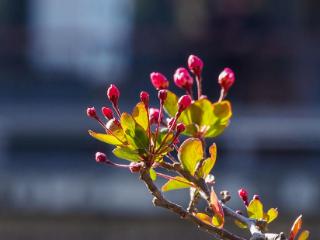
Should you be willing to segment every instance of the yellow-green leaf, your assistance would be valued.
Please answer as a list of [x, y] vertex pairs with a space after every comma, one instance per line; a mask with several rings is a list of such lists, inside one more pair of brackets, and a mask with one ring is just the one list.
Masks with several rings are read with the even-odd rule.
[[142, 126], [145, 131], [147, 131], [148, 127], [148, 116], [147, 111], [143, 102], [139, 102], [135, 107], [133, 110], [132, 115], [135, 121], [141, 126]]
[[209, 147], [210, 158], [205, 159], [203, 163], [201, 168], [200, 169], [200, 176], [204, 177], [205, 178], [210, 172], [215, 164], [217, 155], [217, 148], [215, 143], [214, 143]]
[[224, 217], [223, 215], [215, 214], [212, 218], [212, 224], [217, 227], [220, 228], [222, 228], [224, 225]]
[[135, 161], [133, 162], [141, 161], [142, 159], [139, 154], [137, 150], [133, 150], [127, 147], [121, 147], [119, 146], [112, 151], [113, 153], [116, 157], [130, 161]]
[[157, 175], [156, 171], [152, 168], [150, 168], [149, 172], [150, 178], [153, 180], [151, 181], [155, 181], [157, 179]]
[[176, 113], [178, 110], [178, 97], [172, 92], [168, 90], [167, 92], [167, 96], [165, 101], [164, 102], [164, 108], [166, 112], [169, 116], [174, 117]]
[[193, 175], [194, 175], [196, 168], [197, 164], [203, 157], [203, 148], [201, 140], [200, 140], [196, 138], [190, 138], [186, 140], [180, 145], [178, 153], [178, 157], [184, 169], [191, 173]]
[[294, 240], [296, 236], [300, 230], [302, 226], [302, 215], [300, 215], [294, 222], [291, 228], [289, 240]]
[[161, 189], [163, 192], [167, 192], [168, 191], [180, 189], [192, 187], [193, 185], [186, 179], [182, 177], [178, 176], [177, 176], [173, 178], [175, 179], [170, 179], [168, 182], [163, 185]]
[[263, 219], [264, 215], [263, 205], [260, 200], [256, 199], [252, 199], [247, 208], [247, 211], [249, 218], [258, 219]]
[[118, 139], [114, 136], [110, 134], [97, 133], [91, 130], [88, 131], [91, 136], [96, 139], [105, 143], [115, 145], [123, 145], [123, 143]]
[[299, 235], [298, 240], [307, 240], [309, 238], [310, 232], [307, 230], [305, 230]]
[[196, 213], [195, 216], [203, 222], [209, 225], [212, 225], [212, 218], [206, 214], [204, 213]]
[[228, 101], [222, 101], [220, 102], [215, 103], [211, 106], [213, 106], [214, 122], [210, 127], [208, 131], [206, 132], [205, 137], [213, 137], [217, 136], [223, 132], [225, 128], [229, 125], [229, 121], [232, 115], [232, 111], [230, 102]]
[[267, 223], [270, 223], [275, 220], [278, 216], [278, 210], [275, 208], [270, 208], [267, 213], [267, 220], [266, 218]]

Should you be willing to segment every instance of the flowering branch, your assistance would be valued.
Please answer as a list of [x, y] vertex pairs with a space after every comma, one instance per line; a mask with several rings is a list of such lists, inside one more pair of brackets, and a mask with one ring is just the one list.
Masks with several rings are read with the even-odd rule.
[[[164, 208], [191, 222], [212, 235], [217, 239], [236, 240], [244, 240], [247, 239], [231, 232], [226, 228], [230, 220], [241, 229], [248, 229], [251, 235], [250, 240], [294, 240], [301, 229], [302, 217], [298, 217], [291, 228], [288, 239], [283, 233], [266, 233], [267, 225], [278, 217], [278, 212], [277, 208], [270, 208], [266, 213], [259, 196], [255, 194], [250, 202], [246, 189], [240, 189], [238, 194], [245, 206], [248, 217], [239, 212], [232, 209], [226, 203], [232, 198], [228, 191], [222, 191], [220, 200], [214, 190], [216, 182], [214, 177], [211, 173], [217, 158], [217, 147], [214, 143], [209, 146], [209, 154], [207, 154], [206, 139], [214, 138], [221, 134], [229, 124], [232, 114], [231, 103], [225, 99], [235, 80], [234, 72], [229, 68], [225, 68], [218, 77], [221, 93], [218, 101], [212, 102], [202, 94], [202, 77], [203, 63], [201, 59], [193, 54], [188, 59], [188, 69], [181, 67], [174, 72], [173, 79], [176, 86], [185, 90], [187, 94], [180, 97], [168, 90], [169, 82], [163, 74], [155, 72], [150, 74], [151, 82], [158, 92], [159, 108], [150, 108], [149, 103], [149, 94], [143, 90], [140, 94], [140, 102], [136, 104], [131, 114], [120, 111], [119, 104], [120, 91], [113, 83], [107, 90], [107, 96], [117, 116], [114, 116], [111, 108], [103, 107], [101, 111], [107, 121], [105, 122], [99, 117], [94, 107], [89, 107], [86, 114], [95, 120], [103, 127], [104, 133], [99, 133], [89, 130], [90, 135], [100, 141], [115, 146], [112, 153], [118, 158], [130, 161], [130, 164], [121, 164], [110, 161], [104, 153], [97, 152], [95, 156], [96, 161], [107, 165], [130, 170], [131, 173], [138, 173], [150, 192], [154, 196], [153, 205]], [[190, 199], [188, 204], [185, 208], [164, 198], [163, 192], [188, 188], [190, 192]], [[168, 180], [159, 190], [155, 183], [158, 176]], [[197, 99], [193, 99], [192, 88], [194, 80], [194, 76], [197, 84]], [[309, 236], [309, 231], [302, 231], [297, 240], [306, 240]], [[207, 205], [204, 210], [198, 209], [198, 203], [202, 197]], [[170, 175], [159, 172], [159, 168], [168, 171]], [[181, 144], [181, 135], [188, 136]], [[163, 118], [165, 113], [170, 117], [167, 121]]]

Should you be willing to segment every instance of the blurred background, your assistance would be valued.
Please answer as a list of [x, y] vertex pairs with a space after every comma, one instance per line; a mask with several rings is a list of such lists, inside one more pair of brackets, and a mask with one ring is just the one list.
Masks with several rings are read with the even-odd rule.
[[[253, 194], [259, 194], [266, 208], [279, 207], [280, 215], [278, 222], [270, 224], [271, 230], [288, 232], [293, 221], [300, 213], [304, 213], [304, 227], [312, 231], [312, 239], [320, 236], [320, 190], [319, 186], [320, 178], [320, 67], [320, 2], [316, 0], [164, 0], [160, 1], [138, 0], [0, 0], [0, 190], [0, 238], [9, 240], [28, 239], [94, 240], [107, 239], [211, 239], [211, 237], [163, 210], [154, 208], [143, 184], [125, 170], [107, 168], [94, 163], [93, 155], [97, 151], [106, 151], [111, 158], [111, 148], [90, 138], [86, 129], [100, 130], [97, 124], [86, 117], [85, 108], [94, 104], [97, 109], [107, 104], [106, 89], [110, 83], [116, 83], [121, 91], [121, 110], [130, 110], [142, 89], [155, 93], [149, 81], [150, 71], [161, 71], [171, 80], [176, 67], [185, 66], [188, 54], [196, 54], [204, 60], [204, 90], [211, 100], [218, 100], [219, 90], [216, 77], [225, 66], [231, 67], [236, 73], [236, 82], [229, 96], [233, 104], [234, 117], [230, 126], [223, 135], [214, 140], [218, 146], [218, 160], [214, 170], [217, 181], [217, 190], [228, 189], [233, 196], [231, 207], [243, 209], [236, 195], [239, 187], [245, 187]], [[189, 192], [181, 190], [167, 196], [184, 205]]]

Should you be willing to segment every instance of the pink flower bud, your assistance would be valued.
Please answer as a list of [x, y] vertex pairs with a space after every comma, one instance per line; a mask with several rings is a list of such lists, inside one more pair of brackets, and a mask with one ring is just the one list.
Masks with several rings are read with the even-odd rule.
[[102, 107], [101, 112], [102, 110], [102, 112], [105, 117], [105, 118], [109, 119], [109, 120], [113, 118], [113, 114], [112, 109], [111, 109], [107, 107]]
[[166, 100], [167, 96], [167, 90], [163, 89], [164, 90], [159, 90], [158, 95], [158, 97], [161, 103], [162, 103]]
[[244, 202], [247, 207], [248, 203], [248, 192], [244, 189], [242, 188], [238, 190], [238, 194], [239, 196]]
[[140, 163], [135, 162], [131, 162], [129, 166], [129, 170], [133, 173], [139, 172], [141, 170], [142, 164]]
[[149, 103], [149, 95], [146, 91], [142, 91], [140, 94], [140, 99], [145, 105], [146, 107]]
[[110, 101], [115, 105], [119, 104], [118, 103], [119, 98], [120, 94], [120, 92], [117, 87], [113, 84], [111, 84], [107, 91], [107, 96]]
[[155, 108], [150, 108], [149, 111], [149, 118], [150, 124], [153, 124], [158, 122], [159, 115], [160, 113], [159, 109]]
[[106, 162], [107, 158], [105, 154], [101, 152], [96, 152], [95, 157], [96, 162], [101, 163]]
[[177, 123], [177, 128], [176, 128], [178, 133], [180, 133], [184, 131], [185, 131], [185, 125], [183, 123], [179, 123], [178, 125]]
[[191, 88], [193, 83], [193, 79], [186, 68], [181, 67], [179, 68], [178, 68], [174, 74], [173, 79], [174, 77], [174, 82], [179, 88], [183, 88], [188, 90], [189, 89]]
[[184, 111], [185, 109], [191, 105], [192, 100], [190, 96], [188, 95], [184, 95], [180, 97], [178, 101], [179, 111], [180, 112]]
[[162, 89], [167, 89], [169, 85], [169, 82], [166, 77], [162, 74], [158, 72], [152, 72], [150, 75], [150, 79], [152, 84], [157, 90]]
[[218, 82], [225, 91], [227, 92], [232, 85], [234, 84], [235, 78], [234, 72], [229, 68], [225, 68], [220, 74], [218, 78]]
[[198, 57], [194, 55], [190, 55], [188, 59], [188, 66], [191, 72], [198, 76], [200, 76], [202, 72], [203, 66], [204, 65], [202, 60]]
[[97, 118], [97, 116], [96, 111], [94, 107], [88, 107], [86, 111], [87, 112], [87, 116], [93, 118]]

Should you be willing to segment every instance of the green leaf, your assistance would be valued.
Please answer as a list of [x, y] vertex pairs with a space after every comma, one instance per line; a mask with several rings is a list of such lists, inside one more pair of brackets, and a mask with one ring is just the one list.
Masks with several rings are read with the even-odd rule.
[[121, 126], [121, 125], [117, 119], [110, 119], [106, 124], [106, 128], [113, 133], [111, 135], [115, 136], [117, 138], [121, 141], [127, 143], [127, 139], [126, 138], [122, 127]]
[[126, 113], [122, 113], [120, 120], [122, 126], [125, 134], [128, 141], [134, 148], [139, 149], [146, 149], [148, 148], [149, 140], [146, 131], [137, 123], [136, 123], [134, 119], [130, 114]]
[[267, 223], [270, 223], [275, 220], [278, 216], [278, 210], [275, 208], [270, 208], [267, 213]]
[[212, 225], [212, 218], [206, 214], [204, 213], [196, 213], [195, 216], [203, 222], [209, 225]]
[[174, 117], [178, 110], [178, 97], [172, 92], [168, 90], [167, 93], [167, 97], [165, 101], [164, 102], [164, 109], [169, 116]]
[[151, 181], [156, 181], [157, 177], [157, 174], [155, 170], [151, 168], [150, 168], [149, 172], [150, 178], [153, 180]]
[[310, 232], [306, 230], [305, 230], [302, 232], [301, 233], [298, 238], [298, 240], [307, 240], [309, 238]]
[[208, 158], [204, 160], [199, 172], [200, 176], [202, 176], [204, 178], [210, 173], [212, 169], [215, 164], [217, 155], [217, 148], [215, 143], [214, 143], [209, 147], [210, 158]]
[[257, 219], [263, 219], [264, 216], [263, 205], [260, 200], [256, 199], [252, 199], [247, 208], [248, 217], [250, 218]]
[[109, 134], [97, 133], [91, 130], [88, 131], [91, 136], [96, 139], [105, 143], [113, 145], [123, 145], [123, 143], [118, 139], [112, 135]]
[[197, 163], [203, 158], [203, 148], [201, 140], [200, 140], [196, 138], [190, 138], [186, 140], [180, 145], [178, 153], [178, 157], [184, 169], [191, 173], [190, 174], [194, 175], [196, 168]]
[[161, 189], [163, 192], [167, 192], [168, 191], [180, 189], [192, 187], [193, 185], [186, 179], [182, 177], [178, 176], [177, 176], [173, 178], [175, 179], [171, 179], [163, 185]]
[[148, 116], [147, 111], [143, 102], [139, 102], [135, 107], [133, 110], [132, 115], [132, 116], [137, 123], [146, 131], [147, 131], [148, 127]]
[[142, 160], [142, 159], [139, 154], [137, 150], [133, 150], [127, 147], [117, 147], [112, 151], [113, 153], [116, 157], [130, 161], [137, 162]]
[[224, 217], [220, 215], [216, 214], [212, 217], [212, 224], [215, 226], [219, 228], [222, 228], [224, 225]]

